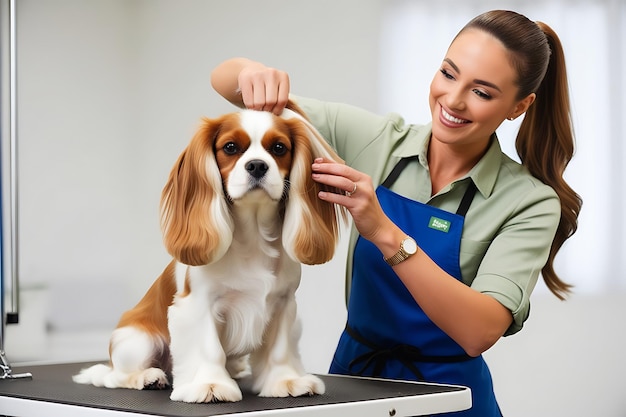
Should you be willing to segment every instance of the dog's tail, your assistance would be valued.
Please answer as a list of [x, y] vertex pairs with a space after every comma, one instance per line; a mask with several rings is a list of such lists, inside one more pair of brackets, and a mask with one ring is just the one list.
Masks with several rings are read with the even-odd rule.
[[73, 381], [80, 384], [86, 384], [101, 387], [105, 385], [105, 379], [112, 371], [112, 367], [104, 364], [97, 364], [90, 367], [83, 369], [76, 375], [72, 377]]

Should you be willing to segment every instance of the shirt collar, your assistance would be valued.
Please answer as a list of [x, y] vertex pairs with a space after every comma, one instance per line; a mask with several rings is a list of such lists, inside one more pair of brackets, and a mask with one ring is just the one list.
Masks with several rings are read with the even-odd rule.
[[481, 194], [487, 199], [491, 194], [495, 185], [502, 162], [502, 151], [496, 134], [494, 133], [491, 137], [491, 143], [484, 156], [479, 161], [470, 171], [467, 175], [473, 180]]
[[[471, 178], [480, 193], [486, 198], [490, 196], [494, 188], [500, 167], [502, 163], [502, 151], [496, 134], [491, 135], [491, 142], [485, 154], [471, 170], [464, 176], [455, 182], [462, 181], [467, 178]], [[432, 131], [430, 123], [425, 125], [411, 127], [413, 134], [409, 136], [411, 140], [404, 140], [396, 149], [393, 153], [393, 157], [401, 158], [417, 156], [421, 165], [428, 169], [427, 153], [428, 145]]]

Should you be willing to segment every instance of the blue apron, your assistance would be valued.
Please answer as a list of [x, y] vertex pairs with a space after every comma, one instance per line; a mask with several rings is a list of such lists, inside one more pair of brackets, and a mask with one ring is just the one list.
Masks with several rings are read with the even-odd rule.
[[[423, 311], [390, 266], [385, 263], [379, 250], [369, 241], [359, 237], [355, 245], [353, 270], [346, 328], [340, 338], [329, 372], [336, 374], [356, 375], [395, 379], [423, 381], [467, 386], [471, 388], [473, 407], [467, 411], [451, 414], [457, 416], [502, 417], [495, 398], [490, 372], [482, 356], [469, 357], [460, 346], [432, 322]], [[404, 231], [415, 239], [419, 247], [446, 272], [457, 279], [461, 280], [459, 257], [464, 218], [476, 191], [473, 181], [469, 180], [468, 187], [456, 214], [451, 213], [404, 197], [388, 190], [403, 169], [413, 158], [406, 158], [401, 160], [388, 177], [376, 191], [380, 204], [389, 218]]]

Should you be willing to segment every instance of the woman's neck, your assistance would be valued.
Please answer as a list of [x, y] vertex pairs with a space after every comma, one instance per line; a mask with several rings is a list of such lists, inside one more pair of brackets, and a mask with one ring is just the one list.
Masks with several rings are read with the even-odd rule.
[[428, 162], [432, 186], [431, 195], [435, 195], [446, 186], [469, 172], [483, 156], [488, 148], [489, 142], [485, 146], [475, 147], [466, 146], [462, 147], [447, 144], [431, 139], [428, 150]]

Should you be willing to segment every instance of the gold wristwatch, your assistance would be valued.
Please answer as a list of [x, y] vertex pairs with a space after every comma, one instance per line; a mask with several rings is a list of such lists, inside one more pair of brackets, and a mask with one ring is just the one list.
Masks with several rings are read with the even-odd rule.
[[414, 239], [407, 235], [402, 241], [400, 245], [400, 250], [392, 256], [383, 260], [391, 266], [394, 266], [409, 258], [417, 252], [418, 247]]

